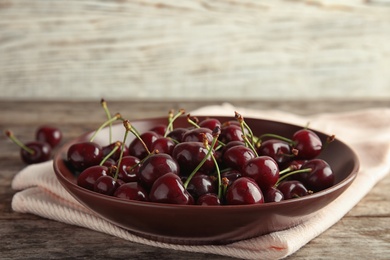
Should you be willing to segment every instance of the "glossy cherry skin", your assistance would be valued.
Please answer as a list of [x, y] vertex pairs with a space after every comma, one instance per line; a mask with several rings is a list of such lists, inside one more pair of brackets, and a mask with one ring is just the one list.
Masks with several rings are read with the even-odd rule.
[[307, 168], [313, 169], [309, 172], [296, 174], [297, 179], [299, 180], [310, 190], [317, 192], [330, 187], [334, 185], [335, 181], [335, 176], [329, 164], [325, 161], [321, 159], [315, 159], [308, 161], [302, 165], [301, 169], [309, 169]]
[[171, 173], [179, 175], [180, 171], [178, 163], [168, 154], [158, 153], [160, 154], [154, 154], [148, 157], [142, 164], [139, 169], [138, 174], [139, 180], [142, 185], [147, 188], [151, 188], [156, 179], [167, 173]]
[[242, 175], [240, 171], [232, 169], [231, 169], [229, 170], [228, 170], [221, 172], [221, 178], [227, 178], [228, 182], [228, 186], [229, 185], [239, 178], [243, 176]]
[[300, 182], [296, 180], [288, 180], [280, 183], [277, 188], [283, 193], [284, 199], [285, 200], [302, 197], [307, 195], [310, 193], [309, 192], [305, 186]]
[[252, 159], [256, 157], [255, 153], [249, 148], [245, 146], [239, 145], [237, 145], [230, 148], [224, 152], [223, 157], [223, 161], [226, 166], [237, 170], [241, 171], [250, 159]]
[[117, 188], [120, 186], [120, 183], [111, 176], [109, 175], [105, 175], [100, 177], [95, 181], [93, 190], [98, 193], [104, 194], [105, 195], [112, 196]]
[[163, 124], [158, 124], [160, 125], [157, 125], [151, 128], [149, 131], [156, 132], [158, 135], [163, 136], [164, 136], [167, 129], [167, 126]]
[[35, 141], [24, 144], [30, 149], [33, 150], [33, 153], [29, 153], [29, 152], [21, 148], [20, 151], [20, 156], [24, 163], [28, 164], [32, 164], [39, 163], [47, 161], [51, 158], [51, 150], [52, 152], [51, 146], [47, 143], [38, 141]]
[[148, 196], [149, 196], [146, 190], [137, 182], [130, 182], [128, 183], [123, 184], [115, 190], [113, 197], [114, 196], [123, 199], [130, 200], [145, 201], [149, 201]]
[[175, 204], [190, 205], [194, 204], [194, 198], [190, 194], [184, 187], [182, 182], [180, 178], [177, 174], [173, 173], [167, 173], [158, 178], [154, 183], [150, 191], [149, 196], [150, 201], [154, 202], [171, 204]]
[[260, 156], [249, 160], [243, 168], [242, 172], [242, 176], [247, 177], [254, 179], [261, 189], [265, 190], [275, 185], [279, 178], [279, 170], [278, 165], [275, 160], [268, 156]]
[[182, 142], [203, 142], [204, 136], [206, 137], [209, 144], [211, 144], [213, 140], [212, 130], [211, 130], [207, 128], [195, 128], [187, 131], [183, 136]]
[[121, 179], [125, 182], [135, 182], [139, 180], [138, 176], [139, 174], [140, 160], [136, 157], [129, 155], [122, 157], [121, 163], [117, 162], [117, 167], [119, 168], [118, 177], [120, 179]]
[[[146, 149], [142, 143], [138, 138], [135, 138], [129, 145], [129, 155], [135, 156], [136, 157], [142, 160], [144, 158], [148, 155], [148, 153]], [[149, 151], [152, 152], [152, 150], [151, 150], [153, 142], [160, 138], [160, 135], [155, 132], [151, 131], [146, 131], [140, 135], [140, 137], [144, 142]]]
[[271, 187], [267, 189], [263, 192], [265, 202], [267, 203], [272, 202], [279, 202], [283, 200], [284, 200], [284, 196], [282, 192], [278, 189], [274, 187]]
[[221, 205], [221, 202], [217, 195], [218, 194], [212, 193], [206, 193], [199, 197], [196, 202], [197, 205], [206, 206], [210, 206]]
[[302, 159], [307, 160], [312, 159], [316, 157], [321, 153], [322, 149], [322, 142], [318, 135], [312, 131], [308, 129], [301, 129], [294, 133], [292, 140], [294, 144], [294, 149], [298, 150], [297, 159]]
[[49, 144], [52, 148], [55, 148], [61, 142], [62, 138], [62, 133], [60, 129], [56, 127], [48, 126], [42, 126], [38, 128], [36, 132], [36, 140], [41, 142], [45, 142]]
[[221, 129], [221, 133], [219, 137], [219, 140], [224, 143], [226, 144], [232, 141], [239, 141], [243, 142], [244, 140], [242, 136], [243, 134], [242, 130], [240, 126], [235, 124], [230, 124], [226, 126], [223, 126]]
[[283, 165], [290, 161], [291, 161], [292, 156], [291, 149], [290, 145], [286, 142], [281, 140], [275, 139], [269, 139], [262, 142], [260, 147], [257, 150], [258, 155], [270, 156], [272, 158], [279, 164], [277, 165]]
[[[178, 163], [180, 168], [180, 171], [183, 176], [188, 176], [200, 163], [206, 156], [208, 152], [203, 143], [199, 142], [184, 142], [176, 145], [173, 151], [172, 156]], [[214, 171], [215, 167], [214, 161], [212, 159], [210, 155], [205, 162], [199, 170], [201, 172], [208, 175]]]
[[231, 205], [235, 205], [256, 204], [260, 204], [264, 203], [264, 198], [262, 192], [256, 182], [252, 178], [241, 177], [232, 183], [228, 188], [226, 192], [226, 204]]
[[187, 128], [176, 128], [174, 129], [168, 133], [167, 137], [171, 138], [175, 140], [180, 143], [183, 141], [183, 137], [185, 133], [190, 129]]
[[102, 176], [107, 176], [109, 169], [105, 166], [95, 165], [90, 167], [89, 167], [82, 171], [80, 175], [77, 178], [77, 185], [78, 185], [89, 190], [93, 191], [96, 180], [100, 178]]
[[152, 143], [151, 148], [152, 151], [156, 151], [156, 149], [159, 153], [163, 153], [171, 155], [176, 144], [171, 138], [163, 137], [161, 137], [157, 139]]
[[91, 166], [98, 165], [102, 161], [103, 157], [102, 147], [98, 144], [93, 142], [88, 142], [84, 142], [76, 143], [70, 146], [67, 152], [68, 161], [73, 168], [77, 170], [83, 170]]
[[198, 125], [202, 128], [207, 128], [213, 131], [215, 129], [218, 127], [219, 128], [223, 127], [222, 126], [221, 122], [217, 119], [215, 118], [209, 118], [202, 120]]
[[194, 176], [190, 181], [187, 187], [187, 191], [196, 199], [204, 194], [209, 193], [215, 193], [216, 191], [215, 183], [211, 177], [207, 175], [200, 173]]

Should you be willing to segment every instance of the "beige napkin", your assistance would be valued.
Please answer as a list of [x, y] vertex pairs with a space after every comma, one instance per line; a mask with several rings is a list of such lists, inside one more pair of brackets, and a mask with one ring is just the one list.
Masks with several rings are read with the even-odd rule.
[[212, 245], [198, 246], [176, 245], [152, 241], [134, 235], [102, 219], [79, 203], [70, 195], [64, 189], [57, 180], [53, 171], [51, 161], [26, 167], [16, 175], [12, 183], [13, 189], [18, 190], [12, 201], [13, 211], [35, 214], [46, 218], [84, 227], [128, 240], [134, 242], [168, 249], [217, 254], [246, 259], [279, 259], [290, 255], [337, 222], [341, 218], [365, 196], [377, 182], [390, 172], [390, 108], [378, 108], [351, 112], [328, 114], [319, 114], [308, 117], [303, 117], [279, 111], [260, 111], [234, 107], [229, 104], [220, 105], [204, 107], [190, 114], [195, 115], [224, 115], [233, 116], [236, 110], [245, 117], [255, 117], [293, 123], [304, 126], [309, 122], [311, 127], [326, 133], [335, 135], [354, 149], [359, 156], [361, 165], [358, 176], [351, 186], [336, 200], [320, 211], [310, 220], [294, 228], [265, 235], [255, 238], [226, 245]]

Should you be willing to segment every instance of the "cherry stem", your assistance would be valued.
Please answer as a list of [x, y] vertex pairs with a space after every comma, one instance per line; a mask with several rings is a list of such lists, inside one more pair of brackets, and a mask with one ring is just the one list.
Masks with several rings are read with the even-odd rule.
[[[125, 128], [125, 133], [123, 138], [121, 150], [117, 165], [119, 166], [122, 160], [125, 148], [125, 145], [128, 134], [130, 130], [129, 129], [129, 122], [128, 120], [124, 120], [123, 124]], [[114, 178], [114, 180], [117, 180], [119, 173], [119, 167], [117, 167], [116, 170]]]
[[121, 146], [121, 142], [117, 141], [116, 143], [115, 141], [115, 145], [114, 147], [102, 160], [99, 165], [102, 166]]
[[252, 144], [248, 139], [246, 135], [243, 134], [242, 137], [244, 140], [247, 146], [254, 152], [256, 158], [257, 156], [258, 158], [258, 154], [255, 148]]
[[303, 173], [312, 171], [312, 169], [310, 168], [304, 168], [306, 169], [301, 169], [289, 172], [290, 173], [285, 174], [281, 177], [280, 177], [275, 185], [276, 188], [283, 180], [284, 180], [290, 176], [291, 176], [298, 173]]
[[223, 177], [222, 180], [222, 190], [223, 188], [222, 192], [222, 196], [225, 197], [229, 183], [229, 179], [225, 177]]
[[195, 117], [191, 118], [191, 115], [189, 114], [187, 114], [187, 120], [189, 124], [197, 128], [201, 128], [200, 127], [198, 124], [198, 119]]
[[95, 132], [90, 139], [90, 142], [94, 142], [93, 141], [99, 132], [105, 127], [111, 123], [115, 121], [121, 119], [119, 120], [123, 120], [121, 115], [122, 114], [118, 113], [113, 116], [115, 117], [113, 117], [102, 124]]
[[258, 142], [261, 144], [262, 139], [267, 137], [274, 138], [284, 141], [288, 143], [292, 146], [294, 145], [294, 141], [290, 139], [279, 135], [268, 133], [266, 134], [264, 134], [260, 136]]
[[[111, 118], [111, 114], [108, 108], [107, 103], [104, 99], [101, 99], [101, 104], [106, 114], [108, 120], [112, 119]], [[113, 142], [112, 141], [112, 122], [110, 122], [109, 125], [109, 143]]]
[[176, 115], [173, 115], [173, 111], [171, 109], [169, 112], [168, 121], [168, 125], [166, 131], [164, 135], [164, 137], [167, 137], [169, 133], [169, 132], [173, 130], [173, 124], [176, 119], [185, 113], [185, 111], [184, 109], [180, 109]]
[[[198, 171], [206, 161], [210, 155], [213, 157], [212, 152], [215, 145], [218, 139], [218, 136], [214, 136], [211, 146], [208, 145], [208, 143], [207, 138], [204, 138], [204, 142], [205, 146], [208, 150], [207, 154], [206, 155], [193, 171], [191, 173], [183, 185], [184, 187], [185, 188], [186, 188], [193, 177]], [[220, 174], [219, 172], [218, 181], [220, 185]]]
[[11, 130], [6, 130], [5, 133], [6, 136], [17, 145], [24, 150], [32, 155], [36, 152], [32, 149], [28, 147], [24, 144], [18, 139], [14, 136], [13, 132], [9, 131]]
[[325, 144], [322, 149], [323, 150], [327, 148], [329, 144], [335, 140], [335, 135], [331, 135], [327, 137]]
[[129, 120], [124, 120], [124, 125], [126, 129], [126, 131], [131, 132], [142, 144], [148, 154], [150, 154], [151, 153], [147, 146], [143, 140], [140, 136], [138, 132], [132, 125]]

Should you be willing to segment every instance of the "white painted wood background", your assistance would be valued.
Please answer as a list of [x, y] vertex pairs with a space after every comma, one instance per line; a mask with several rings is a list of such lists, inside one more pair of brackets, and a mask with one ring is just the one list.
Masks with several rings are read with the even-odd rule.
[[220, 0], [208, 1], [204, 0], [128, 1], [124, 0], [110, 1], [84, 0], [56, 1], [44, 0], [0, 0], [0, 99], [100, 99], [153, 100], [176, 99], [184, 100], [211, 99], [225, 100], [328, 99], [337, 98], [360, 99], [390, 99], [390, 0], [367, 1], [359, 0], [330, 1], [268, 0]]

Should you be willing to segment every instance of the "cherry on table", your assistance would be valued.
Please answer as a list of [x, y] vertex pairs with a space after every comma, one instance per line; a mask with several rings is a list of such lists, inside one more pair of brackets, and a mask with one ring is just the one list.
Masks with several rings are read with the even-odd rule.
[[36, 131], [36, 140], [41, 142], [45, 142], [49, 144], [52, 148], [54, 148], [61, 142], [62, 138], [62, 133], [60, 129], [56, 127], [46, 125], [39, 127]]
[[13, 133], [11, 131], [7, 130], [5, 133], [7, 137], [17, 145], [20, 147], [20, 156], [24, 163], [28, 164], [32, 164], [39, 163], [47, 161], [51, 158], [51, 151], [52, 151], [51, 147], [48, 143], [39, 141], [34, 141], [23, 144], [19, 139], [15, 137]]

